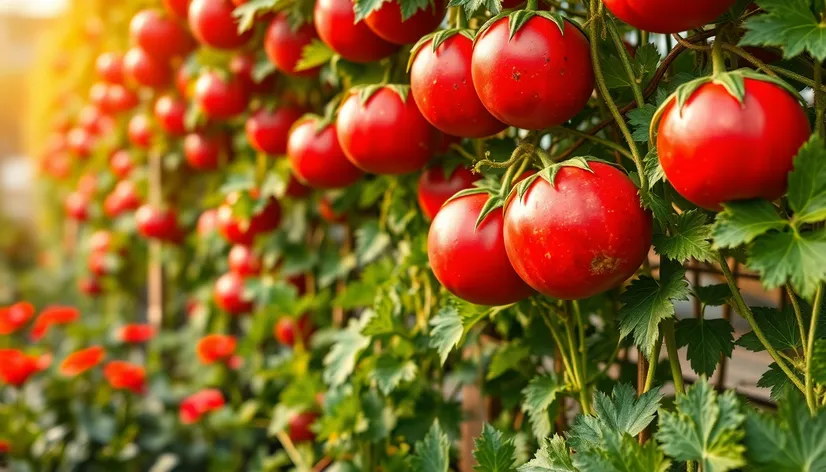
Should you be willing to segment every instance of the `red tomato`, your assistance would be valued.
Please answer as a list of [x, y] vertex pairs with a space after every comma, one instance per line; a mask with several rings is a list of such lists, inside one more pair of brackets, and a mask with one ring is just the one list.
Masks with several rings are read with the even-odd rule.
[[482, 177], [474, 174], [469, 170], [463, 167], [458, 167], [446, 178], [445, 171], [441, 166], [434, 166], [424, 170], [419, 179], [417, 192], [419, 205], [428, 220], [432, 220], [447, 200], [460, 190], [473, 187], [473, 183]]
[[301, 413], [295, 414], [288, 420], [288, 433], [290, 440], [294, 443], [298, 443], [310, 441], [314, 441], [316, 436], [314, 432], [310, 429], [312, 425], [318, 417], [317, 413], [309, 412], [303, 412]]
[[68, 150], [72, 152], [77, 157], [84, 160], [90, 156], [94, 142], [94, 137], [83, 128], [74, 128], [66, 135], [66, 143]]
[[501, 5], [502, 9], [513, 9], [522, 4], [525, 3], [525, 0], [503, 0]]
[[68, 217], [77, 221], [86, 221], [89, 217], [89, 198], [87, 195], [80, 192], [73, 192], [67, 196], [64, 202], [64, 207]]
[[347, 158], [342, 150], [337, 137], [336, 127], [331, 123], [318, 130], [318, 119], [314, 117], [301, 120], [290, 132], [287, 150], [289, 161], [294, 175], [302, 182], [314, 188], [325, 189], [341, 188], [349, 186], [359, 180], [363, 174], [361, 170], [352, 164]]
[[230, 161], [230, 148], [229, 137], [223, 133], [219, 134], [209, 134], [202, 132], [194, 132], [186, 135], [183, 144], [183, 150], [186, 161], [193, 169], [205, 171], [217, 169], [220, 164]]
[[297, 319], [285, 316], [278, 319], [274, 327], [274, 336], [276, 340], [283, 345], [292, 346], [295, 344], [297, 337], [300, 337], [303, 343], [307, 342], [311, 333], [313, 330], [312, 323], [308, 315], [304, 314]]
[[131, 110], [139, 104], [139, 97], [135, 92], [123, 85], [119, 84], [110, 84], [107, 89], [107, 94], [105, 98], [106, 107], [110, 112], [115, 113], [123, 112]]
[[301, 183], [295, 176], [291, 174], [285, 191], [285, 195], [294, 198], [302, 198], [308, 195], [312, 190], [311, 188]]
[[320, 217], [329, 223], [334, 224], [342, 223], [346, 222], [346, 214], [342, 213], [336, 212], [330, 200], [326, 197], [321, 197], [318, 202], [318, 210]]
[[490, 136], [503, 130], [508, 126], [493, 117], [483, 105], [473, 86], [471, 75], [471, 57], [473, 53], [473, 41], [460, 34], [456, 34], [445, 40], [433, 53], [432, 40], [425, 43], [417, 52], [410, 68], [411, 90], [415, 101], [423, 116], [434, 126], [445, 133], [456, 136], [475, 138]]
[[217, 211], [217, 221], [218, 229], [227, 241], [235, 244], [252, 245], [256, 235], [275, 230], [280, 223], [281, 215], [280, 205], [276, 199], [271, 197], [262, 211], [252, 216], [248, 222], [244, 222], [233, 214], [231, 204], [239, 198], [239, 194], [230, 194], [227, 198], [226, 203], [220, 206]]
[[148, 238], [174, 242], [180, 240], [182, 232], [178, 224], [177, 212], [173, 208], [160, 209], [149, 204], [145, 204], [136, 210], [135, 217], [136, 225], [139, 233], [144, 237]]
[[230, 271], [242, 276], [249, 276], [258, 275], [261, 271], [261, 262], [259, 258], [249, 246], [237, 244], [231, 248], [228, 257], [228, 265]]
[[205, 237], [217, 230], [217, 211], [214, 209], [208, 209], [201, 214], [197, 222], [196, 229], [197, 234], [201, 237]]
[[383, 39], [398, 45], [402, 45], [416, 42], [423, 36], [429, 33], [438, 27], [445, 15], [445, 0], [436, 0], [432, 5], [429, 1], [424, 9], [419, 10], [406, 20], [402, 22], [402, 15], [399, 3], [392, 1], [384, 2], [381, 7], [368, 15], [364, 20], [373, 32]]
[[96, 193], [98, 186], [97, 177], [93, 174], [89, 173], [85, 173], [78, 179], [77, 186], [77, 191], [91, 197]]
[[199, 42], [209, 47], [217, 49], [235, 49], [244, 46], [252, 36], [252, 29], [239, 35], [237, 21], [233, 16], [234, 5], [228, 0], [192, 0], [188, 12], [188, 21], [193, 34]]
[[282, 12], [275, 16], [268, 28], [264, 40], [264, 46], [268, 59], [282, 72], [289, 75], [305, 77], [313, 77], [318, 74], [320, 67], [300, 71], [296, 71], [296, 65], [301, 58], [303, 49], [314, 39], [318, 37], [312, 23], [304, 23], [297, 29], [293, 29], [288, 21], [286, 12]]
[[109, 112], [107, 100], [108, 90], [108, 84], [104, 82], [97, 82], [90, 87], [88, 97], [91, 104], [98, 109], [108, 113]]
[[458, 297], [475, 304], [490, 305], [503, 305], [517, 302], [531, 295], [534, 291], [517, 275], [507, 257], [503, 235], [503, 219], [501, 207], [490, 213], [476, 229], [475, 225], [484, 204], [490, 197], [486, 194], [476, 194], [455, 199], [445, 204], [435, 217], [431, 225], [428, 236], [428, 258], [435, 276], [446, 289]]
[[110, 194], [106, 198], [104, 202], [104, 210], [107, 216], [114, 218], [126, 212], [135, 210], [139, 208], [141, 204], [141, 200], [134, 182], [127, 180], [119, 181]]
[[168, 13], [174, 16], [179, 19], [185, 20], [187, 19], [190, 0], [163, 0], [164, 7]]
[[123, 63], [123, 57], [121, 54], [112, 52], [107, 52], [99, 55], [96, 61], [96, 69], [98, 76], [106, 82], [112, 84], [121, 84], [124, 78]]
[[352, 0], [320, 0], [315, 3], [314, 16], [314, 23], [318, 34], [322, 41], [345, 59], [355, 62], [363, 63], [375, 61], [388, 56], [397, 50], [398, 46], [384, 40], [377, 35], [363, 22], [356, 23]]
[[608, 164], [592, 162], [590, 166], [593, 172], [573, 167], [563, 167], [557, 175], [553, 186], [542, 178], [535, 179], [521, 200], [515, 197], [508, 202], [505, 213], [504, 239], [508, 257], [519, 276], [540, 293], [551, 297], [572, 300], [590, 297], [617, 286], [633, 275], [647, 256], [652, 239], [652, 215], [643, 209], [634, 184], [623, 172]]
[[156, 120], [162, 129], [169, 134], [178, 136], [186, 134], [187, 130], [185, 124], [185, 119], [187, 111], [187, 104], [183, 101], [170, 94], [162, 95], [155, 103], [154, 110], [154, 115]]
[[112, 154], [109, 159], [109, 167], [111, 171], [119, 180], [127, 177], [131, 173], [135, 166], [129, 151], [124, 149], [119, 149]]
[[193, 77], [193, 70], [184, 64], [178, 68], [175, 74], [175, 86], [182, 97], [191, 98], [192, 95], [191, 84]]
[[91, 273], [98, 277], [107, 275], [111, 270], [107, 261], [108, 257], [106, 253], [98, 252], [89, 253], [87, 260], [87, 267]]
[[185, 55], [192, 49], [192, 41], [187, 31], [175, 20], [154, 9], [147, 9], [139, 12], [133, 17], [130, 23], [130, 35], [132, 42], [158, 60], [168, 60], [174, 57]]
[[130, 120], [127, 127], [127, 134], [130, 142], [137, 147], [147, 149], [152, 143], [152, 129], [150, 119], [146, 114], [135, 114]]
[[128, 51], [124, 57], [124, 69], [125, 75], [138, 84], [144, 86], [157, 89], [162, 88], [170, 82], [172, 77], [172, 71], [169, 65], [166, 61], [157, 59], [150, 55], [140, 48], [134, 47]]
[[85, 295], [91, 297], [95, 297], [99, 295], [103, 292], [102, 286], [97, 278], [92, 276], [88, 276], [78, 280], [78, 290]]
[[228, 119], [240, 114], [245, 111], [249, 101], [249, 92], [240, 79], [233, 77], [226, 80], [215, 72], [206, 72], [199, 77], [195, 84], [194, 93], [194, 100], [208, 117], [218, 119]]
[[107, 252], [113, 249], [113, 237], [111, 232], [104, 230], [95, 231], [89, 239], [89, 249], [93, 252]]
[[253, 74], [256, 62], [254, 56], [248, 53], [238, 53], [231, 58], [229, 68], [233, 75], [242, 81], [244, 85], [248, 90], [250, 94], [263, 94], [273, 92], [276, 84], [276, 74], [270, 74], [265, 77], [259, 82], [254, 79]]
[[787, 186], [787, 175], [792, 170], [794, 158], [802, 144], [809, 138], [811, 132], [805, 111], [791, 94], [779, 86], [766, 82], [746, 78], [745, 83], [745, 97], [742, 105], [721, 85], [710, 83], [703, 85], [694, 92], [681, 110], [677, 110], [673, 99], [664, 112], [658, 128], [657, 148], [661, 164], [669, 181], [682, 196], [696, 205], [712, 210], [720, 210], [720, 205], [728, 201], [755, 198], [777, 199], [785, 193]]
[[243, 314], [252, 311], [254, 305], [254, 301], [249, 299], [245, 296], [244, 281], [243, 277], [235, 273], [229, 272], [218, 278], [215, 284], [213, 293], [216, 304], [222, 309], [233, 315]]
[[383, 87], [374, 94], [363, 104], [357, 94], [351, 94], [341, 107], [337, 118], [336, 129], [340, 144], [347, 158], [354, 164], [366, 172], [378, 174], [405, 174], [422, 168], [432, 156], [440, 138], [439, 133], [424, 119], [409, 92], [404, 100], [398, 94], [388, 87]]
[[505, 123], [519, 128], [536, 130], [559, 125], [572, 118], [585, 107], [594, 89], [594, 78], [588, 39], [576, 26], [565, 20], [564, 35], [553, 21], [536, 16], [530, 20], [510, 38], [508, 18], [498, 20], [476, 38], [472, 58], [472, 78], [474, 86], [483, 104], [493, 116]]
[[291, 126], [306, 112], [301, 108], [289, 106], [284, 106], [271, 110], [262, 107], [246, 120], [245, 130], [247, 138], [251, 146], [258, 151], [272, 155], [284, 155], [287, 151], [287, 141]]
[[113, 128], [114, 124], [111, 118], [103, 113], [99, 108], [91, 105], [87, 105], [82, 108], [78, 115], [78, 124], [89, 133], [93, 135], [101, 135]]
[[701, 27], [711, 22], [721, 15], [734, 5], [737, 0], [694, 0], [690, 1], [676, 0], [604, 0], [605, 7], [621, 20], [639, 29], [659, 33], [676, 33]]

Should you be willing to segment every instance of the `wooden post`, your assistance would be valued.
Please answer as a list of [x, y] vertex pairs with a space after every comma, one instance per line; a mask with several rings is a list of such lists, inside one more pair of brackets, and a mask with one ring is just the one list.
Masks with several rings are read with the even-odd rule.
[[[162, 253], [163, 249], [161, 241], [150, 240], [149, 245], [147, 292], [148, 305], [147, 314], [147, 320], [156, 330], [160, 330], [163, 322], [164, 306], [163, 275]], [[159, 208], [163, 205], [162, 180], [162, 156], [156, 152], [151, 152], [148, 157], [149, 161], [149, 201], [152, 206]]]
[[[716, 389], [722, 392], [725, 388], [727, 371], [727, 364], [728, 358], [723, 354], [721, 354], [718, 376], [716, 383]], [[722, 314], [723, 319], [730, 321], [732, 313], [732, 306], [729, 302], [723, 305]], [[732, 270], [732, 274], [736, 281], [740, 273], [740, 266], [736, 259]], [[781, 297], [784, 292], [781, 289]], [[728, 265], [728, 260], [726, 262]]]
[[[483, 424], [486, 419], [486, 406], [482, 394], [480, 385], [474, 384], [472, 385], [467, 385], [462, 388], [462, 409], [464, 416], [468, 419], [461, 423], [460, 430], [461, 437], [460, 442], [460, 457], [459, 468], [460, 472], [474, 472], [473, 467], [476, 463], [473, 453], [474, 447], [474, 439], [481, 435]], [[464, 350], [463, 356], [467, 358], [479, 356], [479, 346], [474, 346]], [[483, 372], [480, 372], [479, 382], [482, 381]]]

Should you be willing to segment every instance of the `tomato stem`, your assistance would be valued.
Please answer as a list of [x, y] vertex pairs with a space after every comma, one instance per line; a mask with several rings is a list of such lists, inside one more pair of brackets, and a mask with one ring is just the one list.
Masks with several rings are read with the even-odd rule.
[[799, 302], [792, 288], [788, 283], [785, 287], [793, 308], [798, 326], [801, 338], [801, 342], [803, 350], [803, 357], [807, 356], [806, 345], [804, 341], [807, 339], [806, 331]]
[[814, 64], [814, 97], [816, 117], [815, 118], [815, 131], [817, 135], [822, 136], [824, 135], [823, 127], [824, 121], [824, 107], [826, 107], [826, 103], [824, 103], [824, 97], [822, 85], [823, 75], [822, 65], [821, 62], [816, 60]]
[[651, 358], [649, 363], [649, 367], [642, 392], [638, 392], [641, 394], [645, 393], [649, 391], [653, 385], [654, 377], [655, 379], [656, 369], [663, 342], [663, 338], [661, 335], [658, 339], [652, 352]]
[[677, 349], [674, 325], [674, 318], [664, 320], [661, 324], [664, 342], [665, 343], [671, 368], [675, 389], [678, 394], [684, 394], [685, 390], [683, 377]]
[[639, 83], [639, 79], [635, 74], [631, 63], [630, 56], [620, 35], [613, 21], [609, 19], [606, 23], [608, 31], [613, 41], [629, 81], [638, 108], [643, 108], [645, 104], [645, 99]]
[[469, 25], [468, 20], [463, 7], [454, 7], [458, 10], [455, 18], [456, 20], [455, 27], [461, 29], [466, 29]]
[[526, 10], [533, 11], [537, 10], [538, 6], [538, 0], [527, 0]]
[[818, 320], [820, 315], [823, 295], [823, 284], [819, 284], [815, 295], [810, 323], [808, 338], [805, 350], [808, 354], [806, 357], [805, 374], [806, 400], [812, 415], [817, 409], [814, 390], [814, 383], [812, 377], [811, 370], [813, 355], [814, 339], [815, 341]]
[[713, 43], [712, 50], [712, 57], [713, 75], [716, 76], [722, 74], [726, 72], [725, 61], [723, 54], [723, 42], [720, 38], [720, 32], [715, 39]]

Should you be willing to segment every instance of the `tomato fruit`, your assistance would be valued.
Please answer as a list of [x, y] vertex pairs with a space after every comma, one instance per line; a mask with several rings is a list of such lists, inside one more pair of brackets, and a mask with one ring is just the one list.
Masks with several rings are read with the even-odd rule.
[[623, 172], [608, 164], [593, 162], [589, 166], [593, 172], [575, 167], [562, 167], [556, 176], [553, 186], [541, 177], [533, 181], [522, 198], [513, 197], [508, 201], [504, 216], [504, 241], [508, 257], [519, 276], [533, 288], [543, 294], [555, 298], [574, 300], [590, 297], [617, 286], [633, 275], [647, 256], [651, 244], [652, 217], [649, 211], [642, 209], [637, 187]]
[[314, 39], [318, 37], [315, 29], [312, 23], [304, 23], [297, 29], [293, 29], [290, 24], [286, 13], [282, 12], [275, 16], [268, 27], [264, 40], [264, 46], [266, 54], [270, 61], [283, 73], [294, 76], [307, 77], [313, 77], [318, 74], [320, 67], [299, 71], [295, 67], [301, 58], [303, 49]]
[[81, 159], [87, 159], [91, 154], [95, 139], [89, 132], [82, 128], [74, 128], [68, 132], [66, 138], [66, 144], [69, 151], [73, 153], [73, 155]]
[[129, 151], [124, 149], [119, 149], [111, 154], [109, 160], [109, 165], [110, 171], [114, 174], [117, 179], [124, 179], [131, 173], [135, 166], [131, 155]]
[[148, 204], [143, 204], [135, 213], [135, 219], [138, 232], [143, 236], [147, 238], [173, 242], [180, 240], [183, 234], [178, 224], [177, 212], [171, 208], [162, 209]]
[[252, 29], [239, 34], [237, 22], [233, 15], [234, 5], [228, 0], [192, 0], [189, 7], [188, 20], [191, 31], [199, 42], [209, 47], [217, 49], [235, 49], [244, 46], [252, 36]]
[[232, 315], [238, 315], [250, 312], [254, 306], [254, 301], [249, 299], [245, 296], [244, 279], [242, 276], [232, 272], [229, 272], [218, 278], [214, 286], [213, 296], [216, 303], [220, 308]]
[[694, 0], [690, 1], [676, 0], [604, 0], [605, 7], [621, 20], [636, 28], [652, 32], [669, 34], [682, 32], [701, 27], [711, 22], [724, 13], [735, 4], [736, 0]]
[[458, 297], [475, 304], [490, 305], [503, 305], [516, 302], [531, 295], [534, 291], [518, 276], [507, 257], [503, 235], [503, 213], [501, 208], [493, 210], [476, 228], [476, 222], [485, 203], [490, 197], [486, 194], [474, 194], [448, 201], [435, 216], [428, 234], [427, 250], [430, 264], [435, 276], [446, 289]]
[[564, 20], [564, 35], [553, 21], [534, 15], [510, 38], [508, 18], [499, 19], [477, 37], [473, 50], [471, 66], [473, 84], [483, 104], [492, 115], [506, 124], [520, 128], [535, 130], [559, 125], [571, 119], [584, 108], [593, 92], [595, 79], [590, 56], [589, 42], [585, 35], [569, 21]]
[[97, 230], [89, 237], [89, 248], [91, 252], [107, 252], [113, 249], [114, 242], [113, 241], [113, 236], [111, 232], [104, 230]]
[[134, 109], [139, 103], [139, 97], [135, 92], [123, 85], [119, 84], [110, 84], [107, 88], [107, 93], [105, 98], [106, 108], [112, 113], [118, 113], [128, 111]]
[[311, 193], [312, 189], [299, 181], [295, 176], [296, 175], [291, 174], [288, 181], [285, 192], [285, 195], [296, 199], [305, 197]]
[[124, 55], [124, 71], [125, 75], [138, 84], [146, 87], [157, 89], [162, 88], [170, 82], [172, 77], [172, 70], [167, 62], [153, 57], [140, 48], [134, 46]]
[[127, 134], [130, 142], [135, 146], [141, 148], [148, 148], [152, 142], [152, 130], [150, 118], [146, 115], [141, 113], [133, 116], [130, 120], [127, 126]]
[[261, 262], [259, 258], [253, 251], [250, 246], [237, 244], [233, 246], [228, 255], [228, 265], [230, 271], [242, 276], [249, 276], [258, 275], [261, 271]]
[[277, 200], [271, 197], [263, 209], [251, 217], [247, 223], [233, 215], [232, 204], [241, 196], [237, 194], [229, 194], [225, 203], [218, 208], [216, 217], [219, 231], [226, 240], [235, 244], [252, 245], [256, 236], [276, 229], [280, 223], [281, 215], [281, 209]]
[[208, 236], [217, 230], [217, 211], [214, 209], [206, 209], [199, 217], [196, 224], [196, 231], [199, 237], [206, 237]]
[[414, 43], [422, 37], [438, 27], [445, 15], [445, 0], [437, 0], [432, 3], [428, 2], [425, 8], [418, 10], [410, 17], [403, 22], [400, 4], [392, 1], [382, 3], [381, 7], [369, 14], [364, 21], [374, 33], [386, 41], [399, 45]]
[[460, 34], [455, 34], [442, 42], [434, 53], [432, 46], [432, 39], [421, 46], [416, 53], [410, 68], [410, 78], [412, 95], [423, 116], [434, 126], [441, 131], [450, 135], [472, 138], [486, 137], [504, 130], [507, 126], [490, 114], [479, 98], [473, 85], [471, 74], [471, 59], [473, 51], [473, 41]]
[[432, 156], [440, 138], [439, 132], [425, 120], [412, 98], [408, 89], [402, 87], [404, 99], [390, 87], [386, 86], [379, 89], [362, 105], [359, 95], [354, 93], [349, 96], [340, 108], [336, 124], [336, 130], [340, 145], [348, 159], [355, 165], [366, 172], [378, 174], [405, 174], [422, 168]]
[[242, 81], [235, 77], [225, 79], [215, 72], [206, 72], [199, 77], [195, 84], [194, 93], [194, 100], [208, 117], [218, 119], [228, 119], [240, 114], [245, 111], [249, 101], [249, 93]]
[[183, 144], [183, 150], [185, 159], [190, 166], [195, 169], [204, 171], [217, 169], [220, 164], [228, 162], [231, 158], [230, 143], [229, 137], [222, 133], [193, 132], [186, 135]]
[[111, 118], [102, 112], [98, 107], [91, 105], [87, 105], [82, 108], [78, 115], [78, 124], [89, 133], [93, 135], [101, 135], [113, 128], [114, 124]]
[[313, 329], [311, 320], [306, 313], [297, 319], [285, 316], [278, 319], [274, 326], [274, 337], [280, 343], [287, 346], [293, 346], [299, 337], [306, 344]]
[[287, 142], [290, 129], [297, 120], [306, 112], [302, 108], [290, 106], [285, 106], [270, 110], [262, 107], [246, 120], [245, 129], [247, 139], [252, 147], [260, 152], [272, 155], [284, 155], [287, 151]]
[[139, 12], [133, 17], [130, 23], [130, 36], [134, 44], [156, 59], [167, 61], [174, 57], [185, 55], [192, 47], [192, 40], [187, 31], [175, 20], [154, 9], [147, 9]]
[[744, 100], [742, 104], [721, 85], [710, 83], [700, 86], [688, 99], [680, 111], [673, 100], [665, 109], [658, 127], [657, 150], [665, 175], [678, 193], [694, 204], [710, 210], [721, 210], [721, 204], [729, 201], [754, 198], [777, 199], [786, 192], [788, 173], [792, 170], [795, 156], [803, 143], [809, 138], [811, 131], [805, 111], [793, 96], [781, 87], [772, 83], [746, 78]]
[[97, 82], [90, 87], [88, 97], [91, 104], [95, 107], [105, 112], [110, 112], [106, 100], [108, 93], [108, 84], [104, 82]]
[[452, 171], [449, 176], [445, 176], [445, 169], [440, 166], [433, 166], [423, 171], [418, 181], [417, 194], [419, 205], [428, 220], [432, 220], [447, 200], [460, 190], [471, 188], [474, 182], [482, 178], [461, 166]]
[[162, 95], [155, 103], [154, 110], [154, 115], [157, 122], [164, 131], [169, 134], [178, 136], [186, 134], [187, 131], [185, 123], [185, 119], [187, 111], [187, 106], [185, 102], [170, 94]]
[[273, 92], [276, 84], [276, 74], [272, 73], [263, 78], [259, 81], [255, 80], [254, 76], [255, 62], [255, 57], [248, 53], [238, 53], [233, 56], [229, 64], [229, 68], [233, 75], [239, 79], [247, 89], [249, 94], [264, 94]]
[[107, 83], [114, 84], [120, 84], [124, 81], [123, 60], [123, 56], [120, 54], [112, 52], [101, 53], [97, 58], [95, 65], [98, 76]]
[[310, 441], [314, 441], [316, 436], [314, 432], [310, 429], [312, 425], [318, 417], [317, 413], [309, 412], [301, 412], [293, 415], [288, 422], [288, 433], [290, 440], [294, 443], [298, 443]]
[[111, 218], [117, 217], [126, 212], [135, 210], [139, 208], [141, 204], [141, 200], [134, 182], [127, 180], [119, 181], [110, 194], [106, 198], [104, 202], [104, 213]]
[[287, 147], [287, 153], [293, 173], [301, 182], [314, 188], [325, 189], [341, 188], [349, 186], [359, 180], [363, 174], [361, 170], [352, 164], [347, 158], [341, 148], [336, 132], [336, 127], [332, 124], [327, 124], [319, 130], [319, 118], [309, 117], [298, 122], [290, 132]]
[[397, 50], [398, 46], [384, 40], [377, 35], [362, 21], [356, 22], [352, 0], [320, 0], [315, 3], [314, 14], [314, 22], [319, 38], [332, 49], [346, 59], [353, 62], [363, 63], [375, 61], [388, 56]]
[[185, 21], [187, 19], [190, 0], [163, 0], [164, 6], [167, 12], [177, 18]]
[[89, 217], [89, 206], [90, 204], [89, 197], [85, 194], [81, 192], [73, 192], [67, 196], [64, 202], [64, 206], [67, 216], [76, 221], [86, 221]]
[[85, 295], [91, 297], [95, 297], [99, 295], [103, 292], [102, 286], [97, 278], [92, 276], [89, 276], [78, 279], [78, 290]]
[[94, 252], [89, 254], [87, 261], [87, 269], [93, 274], [99, 277], [105, 276], [111, 271], [106, 253], [100, 252]]

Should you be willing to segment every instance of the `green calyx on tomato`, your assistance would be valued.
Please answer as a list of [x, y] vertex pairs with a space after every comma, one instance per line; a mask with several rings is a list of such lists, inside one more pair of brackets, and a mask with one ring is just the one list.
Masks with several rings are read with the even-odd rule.
[[595, 160], [606, 163], [608, 163], [590, 156], [585, 157], [579, 156], [558, 163], [554, 163], [547, 166], [535, 174], [529, 176], [524, 179], [514, 186], [511, 193], [515, 191], [518, 199], [523, 199], [524, 195], [536, 179], [541, 178], [545, 180], [555, 189], [555, 180], [557, 175], [562, 168], [569, 167], [573, 167], [585, 170], [589, 172], [594, 173], [588, 164], [588, 159]]
[[440, 45], [444, 43], [448, 39], [458, 34], [459, 34], [473, 41], [475, 37], [474, 31], [466, 28], [449, 28], [451, 29], [440, 30], [423, 36], [411, 49], [408, 62], [406, 67], [406, 71], [409, 72], [411, 67], [418, 52], [426, 43], [432, 39], [431, 47], [433, 52], [435, 53]]
[[351, 92], [358, 94], [359, 102], [363, 107], [375, 93], [384, 88], [386, 88], [397, 94], [404, 105], [409, 95], [410, 87], [409, 85], [401, 84], [390, 84], [380, 83], [378, 84], [373, 84], [354, 87]]
[[[536, 16], [546, 19], [555, 23], [560, 30], [560, 34], [564, 35], [564, 31], [566, 18], [562, 17], [559, 13], [548, 11], [524, 10], [516, 10], [518, 11], [503, 12], [490, 18], [486, 23], [481, 26], [474, 37], [479, 38], [485, 30], [502, 18], [508, 17], [509, 40], [513, 39], [514, 35], [531, 19]], [[579, 28], [577, 24], [569, 20], [570, 23]]]

